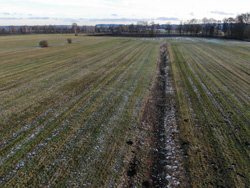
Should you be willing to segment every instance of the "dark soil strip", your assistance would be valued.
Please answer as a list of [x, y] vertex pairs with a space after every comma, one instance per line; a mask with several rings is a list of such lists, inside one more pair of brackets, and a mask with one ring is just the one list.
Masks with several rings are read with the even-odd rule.
[[185, 174], [183, 163], [183, 153], [180, 146], [179, 139], [179, 132], [177, 124], [177, 117], [176, 96], [172, 71], [167, 48], [167, 44], [164, 44], [160, 47], [159, 62], [158, 61], [159, 69], [154, 79], [154, 81], [151, 87], [151, 93], [145, 105], [142, 117], [142, 123], [138, 135], [145, 135], [145, 131], [148, 132], [148, 137], [139, 138], [140, 136], [136, 139], [135, 147], [137, 148], [130, 160], [129, 166], [127, 170], [128, 187], [140, 186], [145, 188], [150, 187], [160, 188], [165, 187], [187, 187], [184, 174]]
[[[161, 74], [161, 96], [159, 102], [164, 102], [164, 110], [161, 110], [163, 118], [163, 123], [161, 117], [159, 126], [155, 128], [155, 135], [156, 143], [155, 148], [158, 150], [155, 155], [155, 165], [153, 171], [153, 175], [155, 175], [155, 187], [161, 187], [166, 185], [162, 184], [166, 182], [168, 187], [186, 187], [185, 178], [185, 172], [183, 164], [183, 158], [184, 156], [180, 146], [180, 142], [179, 129], [177, 123], [177, 112], [176, 95], [174, 82], [170, 58], [169, 59], [168, 49], [167, 45], [163, 45], [160, 52], [161, 62], [160, 66]], [[161, 105], [158, 109], [162, 109]]]
[[172, 73], [171, 64], [167, 48], [167, 44], [163, 44], [160, 49], [160, 63], [159, 65], [160, 73], [158, 77], [156, 86], [155, 91], [153, 91], [155, 99], [154, 105], [156, 105], [156, 114], [153, 127], [153, 131], [154, 135], [152, 147], [153, 147], [153, 163], [151, 175], [153, 187], [178, 187], [185, 186], [185, 180], [183, 162], [183, 153], [182, 153], [179, 141], [179, 132], [177, 124], [177, 116], [176, 97], [174, 85], [174, 81]]
[[157, 79], [157, 83], [153, 92], [155, 100], [154, 104], [156, 107], [156, 113], [154, 118], [153, 131], [153, 166], [151, 174], [153, 187], [166, 187], [168, 183], [167, 179], [165, 178], [166, 176], [166, 172], [165, 168], [167, 164], [165, 147], [166, 147], [165, 127], [164, 126], [165, 115], [167, 106], [166, 105], [166, 93], [165, 95], [166, 87], [166, 64], [167, 58], [166, 56], [165, 45], [162, 45], [160, 49], [160, 58], [159, 71], [159, 75]]

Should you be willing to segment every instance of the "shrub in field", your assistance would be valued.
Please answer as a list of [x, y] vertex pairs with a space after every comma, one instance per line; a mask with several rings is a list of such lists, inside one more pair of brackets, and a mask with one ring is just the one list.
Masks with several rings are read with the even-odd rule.
[[47, 40], [43, 40], [39, 42], [39, 46], [43, 48], [44, 47], [48, 47], [48, 43]]
[[72, 39], [68, 38], [67, 41], [69, 44], [72, 43]]

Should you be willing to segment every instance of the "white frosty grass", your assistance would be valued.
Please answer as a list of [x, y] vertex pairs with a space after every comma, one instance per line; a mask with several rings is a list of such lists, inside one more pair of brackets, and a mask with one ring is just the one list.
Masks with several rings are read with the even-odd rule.
[[217, 44], [223, 43], [232, 44], [236, 43], [241, 44], [248, 44], [250, 43], [246, 41], [242, 41], [227, 39], [220, 39], [208, 38], [192, 37], [157, 37], [153, 38], [135, 38], [131, 40], [135, 40], [150, 41], [160, 41], [164, 40], [167, 41], [171, 40], [182, 41], [188, 41], [197, 43], [198, 42], [215, 43], [219, 43]]
[[239, 43], [246, 44], [250, 42], [244, 41], [232, 40], [226, 39], [222, 39], [206, 38], [200, 38], [196, 37], [198, 38], [192, 37], [165, 37], [167, 38], [162, 38], [160, 39], [171, 40], [184, 41], [199, 42], [217, 43]]

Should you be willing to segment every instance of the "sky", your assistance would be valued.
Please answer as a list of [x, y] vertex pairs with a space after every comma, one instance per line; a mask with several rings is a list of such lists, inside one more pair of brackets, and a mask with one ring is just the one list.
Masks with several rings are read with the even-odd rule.
[[0, 26], [17, 25], [70, 25], [74, 23], [81, 25], [112, 24], [127, 24], [136, 23], [139, 21], [145, 21], [163, 24], [169, 22], [173, 24], [177, 24], [181, 21], [191, 20], [192, 18], [201, 19], [205, 17], [209, 18], [213, 18], [217, 20], [221, 20], [228, 17], [234, 17], [242, 13], [250, 12], [250, 0], [232, 1], [228, 0], [160, 0], [81, 0], [0, 0]]

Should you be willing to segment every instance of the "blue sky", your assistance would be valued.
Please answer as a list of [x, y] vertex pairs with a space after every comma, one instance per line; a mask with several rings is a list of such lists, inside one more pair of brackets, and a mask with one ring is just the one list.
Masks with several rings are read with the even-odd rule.
[[81, 25], [94, 25], [100, 23], [122, 23], [126, 24], [135, 23], [140, 20], [144, 20], [149, 22], [153, 21], [156, 23], [164, 23], [168, 22], [175, 23], [179, 23], [182, 19], [183, 21], [194, 18], [202, 19], [203, 17], [219, 19], [222, 19], [226, 17], [234, 17], [238, 14], [245, 13], [250, 11], [250, 0], [242, 0], [238, 3], [227, 0], [211, 0], [207, 1], [197, 0], [181, 0], [177, 1], [171, 0], [155, 0], [151, 1], [143, 0], [77, 0], [15, 0], [0, 0], [0, 25], [37, 25], [48, 24], [72, 24], [73, 21]]

